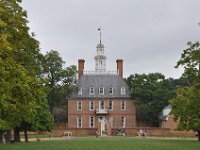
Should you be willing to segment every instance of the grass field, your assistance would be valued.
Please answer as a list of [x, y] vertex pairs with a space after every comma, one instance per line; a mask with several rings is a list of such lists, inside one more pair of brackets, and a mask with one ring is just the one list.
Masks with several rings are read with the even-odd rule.
[[199, 142], [192, 140], [179, 140], [157, 139], [141, 139], [129, 137], [112, 137], [110, 138], [102, 138], [98, 140], [94, 138], [79, 138], [67, 140], [44, 141], [36, 142], [23, 143], [7, 144], [0, 145], [0, 150], [200, 150], [200, 142]]

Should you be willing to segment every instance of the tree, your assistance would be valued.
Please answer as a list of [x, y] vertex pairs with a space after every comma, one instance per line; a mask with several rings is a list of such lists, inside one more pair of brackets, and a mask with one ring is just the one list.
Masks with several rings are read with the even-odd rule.
[[[38, 114], [40, 113], [38, 107], [43, 107], [46, 101], [41, 99], [42, 93], [45, 93], [41, 88], [34, 88], [33, 90], [34, 85], [38, 85], [42, 81], [39, 78], [43, 71], [42, 60], [43, 62], [43, 57], [39, 50], [39, 42], [34, 38], [34, 34], [30, 35], [29, 33], [29, 29], [27, 25], [28, 21], [27, 20], [26, 10], [25, 12], [20, 5], [21, 0], [1, 0], [0, 3], [0, 62], [0, 87], [1, 85], [0, 92], [0, 137], [2, 137], [2, 132], [14, 128], [16, 134], [14, 135], [19, 135], [19, 128], [24, 124], [34, 124]], [[39, 89], [43, 92], [38, 94], [38, 98], [36, 100], [36, 96], [33, 94]], [[44, 109], [45, 113], [42, 114], [48, 114], [48, 110]], [[2, 142], [2, 138], [0, 138], [0, 143]], [[10, 138], [8, 137], [8, 143]], [[42, 116], [46, 117], [47, 115]]]
[[186, 87], [178, 88], [177, 91], [177, 96], [176, 98], [171, 100], [172, 108], [173, 106], [172, 112], [179, 121], [179, 123], [178, 128], [182, 130], [192, 130], [197, 131], [198, 135], [198, 139], [200, 142], [200, 110], [199, 112], [200, 104], [200, 53], [200, 46], [198, 42], [192, 43], [193, 42], [188, 42], [188, 44], [189, 48], [185, 49], [181, 55], [181, 57], [176, 66], [177, 68], [181, 66], [185, 67], [184, 68], [184, 71], [183, 76], [188, 80], [189, 86], [190, 87]]
[[177, 97], [171, 100], [172, 110], [172, 114], [174, 114], [175, 118], [175, 120], [179, 122], [178, 127], [178, 129], [183, 130], [193, 130], [197, 132], [198, 134], [198, 141], [200, 141], [200, 110], [199, 112], [200, 104], [200, 84], [196, 84], [196, 85], [189, 87], [181, 88], [177, 89]]
[[62, 106], [63, 102], [67, 102], [65, 101], [67, 97], [69, 97], [72, 92], [76, 90], [77, 90], [76, 84], [77, 80], [77, 69], [75, 65], [71, 65], [73, 66], [66, 67], [63, 71], [63, 78], [61, 83], [62, 89], [62, 93], [61, 91], [62, 99], [61, 97], [62, 101], [60, 103]]
[[49, 51], [51, 52], [47, 52], [47, 54], [45, 56], [45, 70], [47, 74], [47, 78], [49, 83], [48, 84], [50, 90], [48, 98], [48, 101], [51, 113], [53, 112], [53, 108], [56, 104], [57, 101], [59, 101], [59, 97], [57, 93], [59, 85], [59, 81], [60, 83], [63, 77], [63, 66], [64, 62], [61, 57], [60, 57], [58, 52], [54, 50]]
[[131, 75], [126, 79], [127, 83], [132, 90], [131, 97], [136, 100], [136, 115], [137, 122], [143, 123], [147, 124], [151, 126], [158, 126], [159, 122], [159, 117], [158, 119], [159, 114], [163, 108], [164, 107], [168, 104], [168, 100], [173, 98], [174, 96], [175, 98], [175, 90], [174, 79], [170, 78], [169, 79], [165, 79], [164, 75], [163, 75], [159, 73], [151, 73], [149, 74], [144, 74], [138, 75], [140, 74]]
[[[15, 128], [18, 132], [21, 131], [24, 131], [25, 139], [26, 143], [28, 140], [27, 130], [28, 131], [51, 131], [53, 127], [53, 118], [50, 112], [49, 113], [49, 109], [47, 101], [47, 97], [48, 89], [44, 86], [43, 81], [39, 80], [33, 80], [35, 81], [30, 84], [32, 84], [31, 88], [33, 101], [34, 101], [34, 106], [32, 106], [33, 111], [34, 109], [33, 116], [30, 121], [22, 120], [21, 124]], [[19, 142], [20, 141], [20, 137], [19, 136], [15, 138], [17, 138]], [[18, 134], [20, 133], [16, 133]]]
[[[47, 53], [45, 56], [46, 63], [45, 70], [47, 74], [48, 85], [49, 89], [48, 100], [51, 113], [54, 115], [55, 121], [60, 121], [60, 115], [64, 116], [58, 112], [64, 112], [59, 110], [61, 109], [65, 109], [66, 112], [67, 106], [66, 99], [71, 93], [73, 91], [76, 89], [75, 84], [77, 79], [76, 78], [77, 71], [76, 66], [73, 65], [65, 68], [63, 68], [64, 62], [58, 52], [54, 50], [49, 51], [51, 52], [47, 52]], [[63, 120], [66, 120], [66, 114], [65, 117], [61, 119]]]
[[65, 67], [67, 68], [63, 69], [63, 78], [60, 84], [60, 85], [57, 86], [58, 94], [57, 92], [58, 97], [59, 97], [57, 102], [56, 103], [56, 107], [53, 112], [55, 119], [56, 122], [67, 122], [67, 112], [68, 106], [67, 99], [73, 91], [77, 90], [76, 84], [77, 80], [77, 70], [75, 65], [71, 65], [73, 66]]
[[183, 77], [185, 77], [188, 81], [191, 86], [192, 85], [196, 83], [200, 83], [200, 46], [199, 42], [191, 43], [193, 42], [189, 42], [186, 44], [190, 47], [186, 49], [185, 49], [181, 55], [181, 57], [179, 61], [177, 63], [175, 67], [177, 68], [181, 66], [185, 67], [184, 68], [184, 70]]

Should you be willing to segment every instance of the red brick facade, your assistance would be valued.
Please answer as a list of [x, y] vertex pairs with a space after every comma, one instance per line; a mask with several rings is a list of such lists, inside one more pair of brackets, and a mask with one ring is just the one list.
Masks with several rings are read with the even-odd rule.
[[[135, 110], [134, 101], [130, 99], [97, 99], [92, 100], [90, 99], [78, 99], [76, 100], [68, 100], [68, 128], [71, 129], [76, 129], [74, 128], [80, 129], [78, 130], [83, 129], [83, 130], [88, 129], [88, 135], [89, 134], [91, 129], [93, 128], [98, 129], [99, 125], [99, 117], [103, 117], [105, 118], [107, 122], [107, 126], [108, 130], [112, 130], [109, 128], [123, 128], [122, 125], [122, 117], [126, 118], [125, 119], [125, 124], [124, 128], [131, 128], [136, 127], [136, 117]], [[99, 106], [100, 102], [98, 101], [104, 101], [104, 104], [105, 110], [109, 110], [105, 113], [98, 113]], [[82, 119], [82, 126], [78, 128], [78, 122], [77, 120], [80, 116]], [[77, 110], [78, 101], [81, 101], [82, 105], [82, 110]], [[90, 122], [90, 117], [94, 117], [94, 127], [91, 127]], [[93, 101], [94, 105], [94, 110], [90, 110], [90, 101]], [[126, 109], [122, 110], [122, 101], [124, 101], [125, 105], [125, 108]], [[109, 109], [109, 104], [111, 100], [112, 102], [112, 109]]]
[[174, 120], [174, 116], [173, 115], [169, 115], [166, 120], [161, 120], [160, 123], [160, 127], [163, 128], [167, 128], [173, 130], [177, 129], [178, 122], [175, 122]]

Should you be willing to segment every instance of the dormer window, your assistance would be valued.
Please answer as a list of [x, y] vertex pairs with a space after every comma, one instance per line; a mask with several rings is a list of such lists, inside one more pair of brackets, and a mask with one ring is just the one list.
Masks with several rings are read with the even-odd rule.
[[82, 89], [81, 86], [78, 90], [78, 95], [82, 95]]
[[121, 87], [121, 95], [125, 95], [126, 93], [126, 88], [125, 87]]
[[113, 94], [113, 89], [114, 88], [110, 87], [108, 92], [110, 93], [108, 94]]
[[101, 87], [99, 89], [99, 94], [104, 94], [104, 89], [105, 88]]
[[90, 87], [89, 92], [90, 96], [91, 95], [95, 94], [94, 87]]

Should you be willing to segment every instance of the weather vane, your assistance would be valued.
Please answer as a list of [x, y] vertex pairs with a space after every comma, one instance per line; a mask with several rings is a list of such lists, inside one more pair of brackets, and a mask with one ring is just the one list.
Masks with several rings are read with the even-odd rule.
[[101, 30], [102, 30], [100, 26], [98, 29], [99, 32], [100, 30], [100, 44], [101, 42]]

